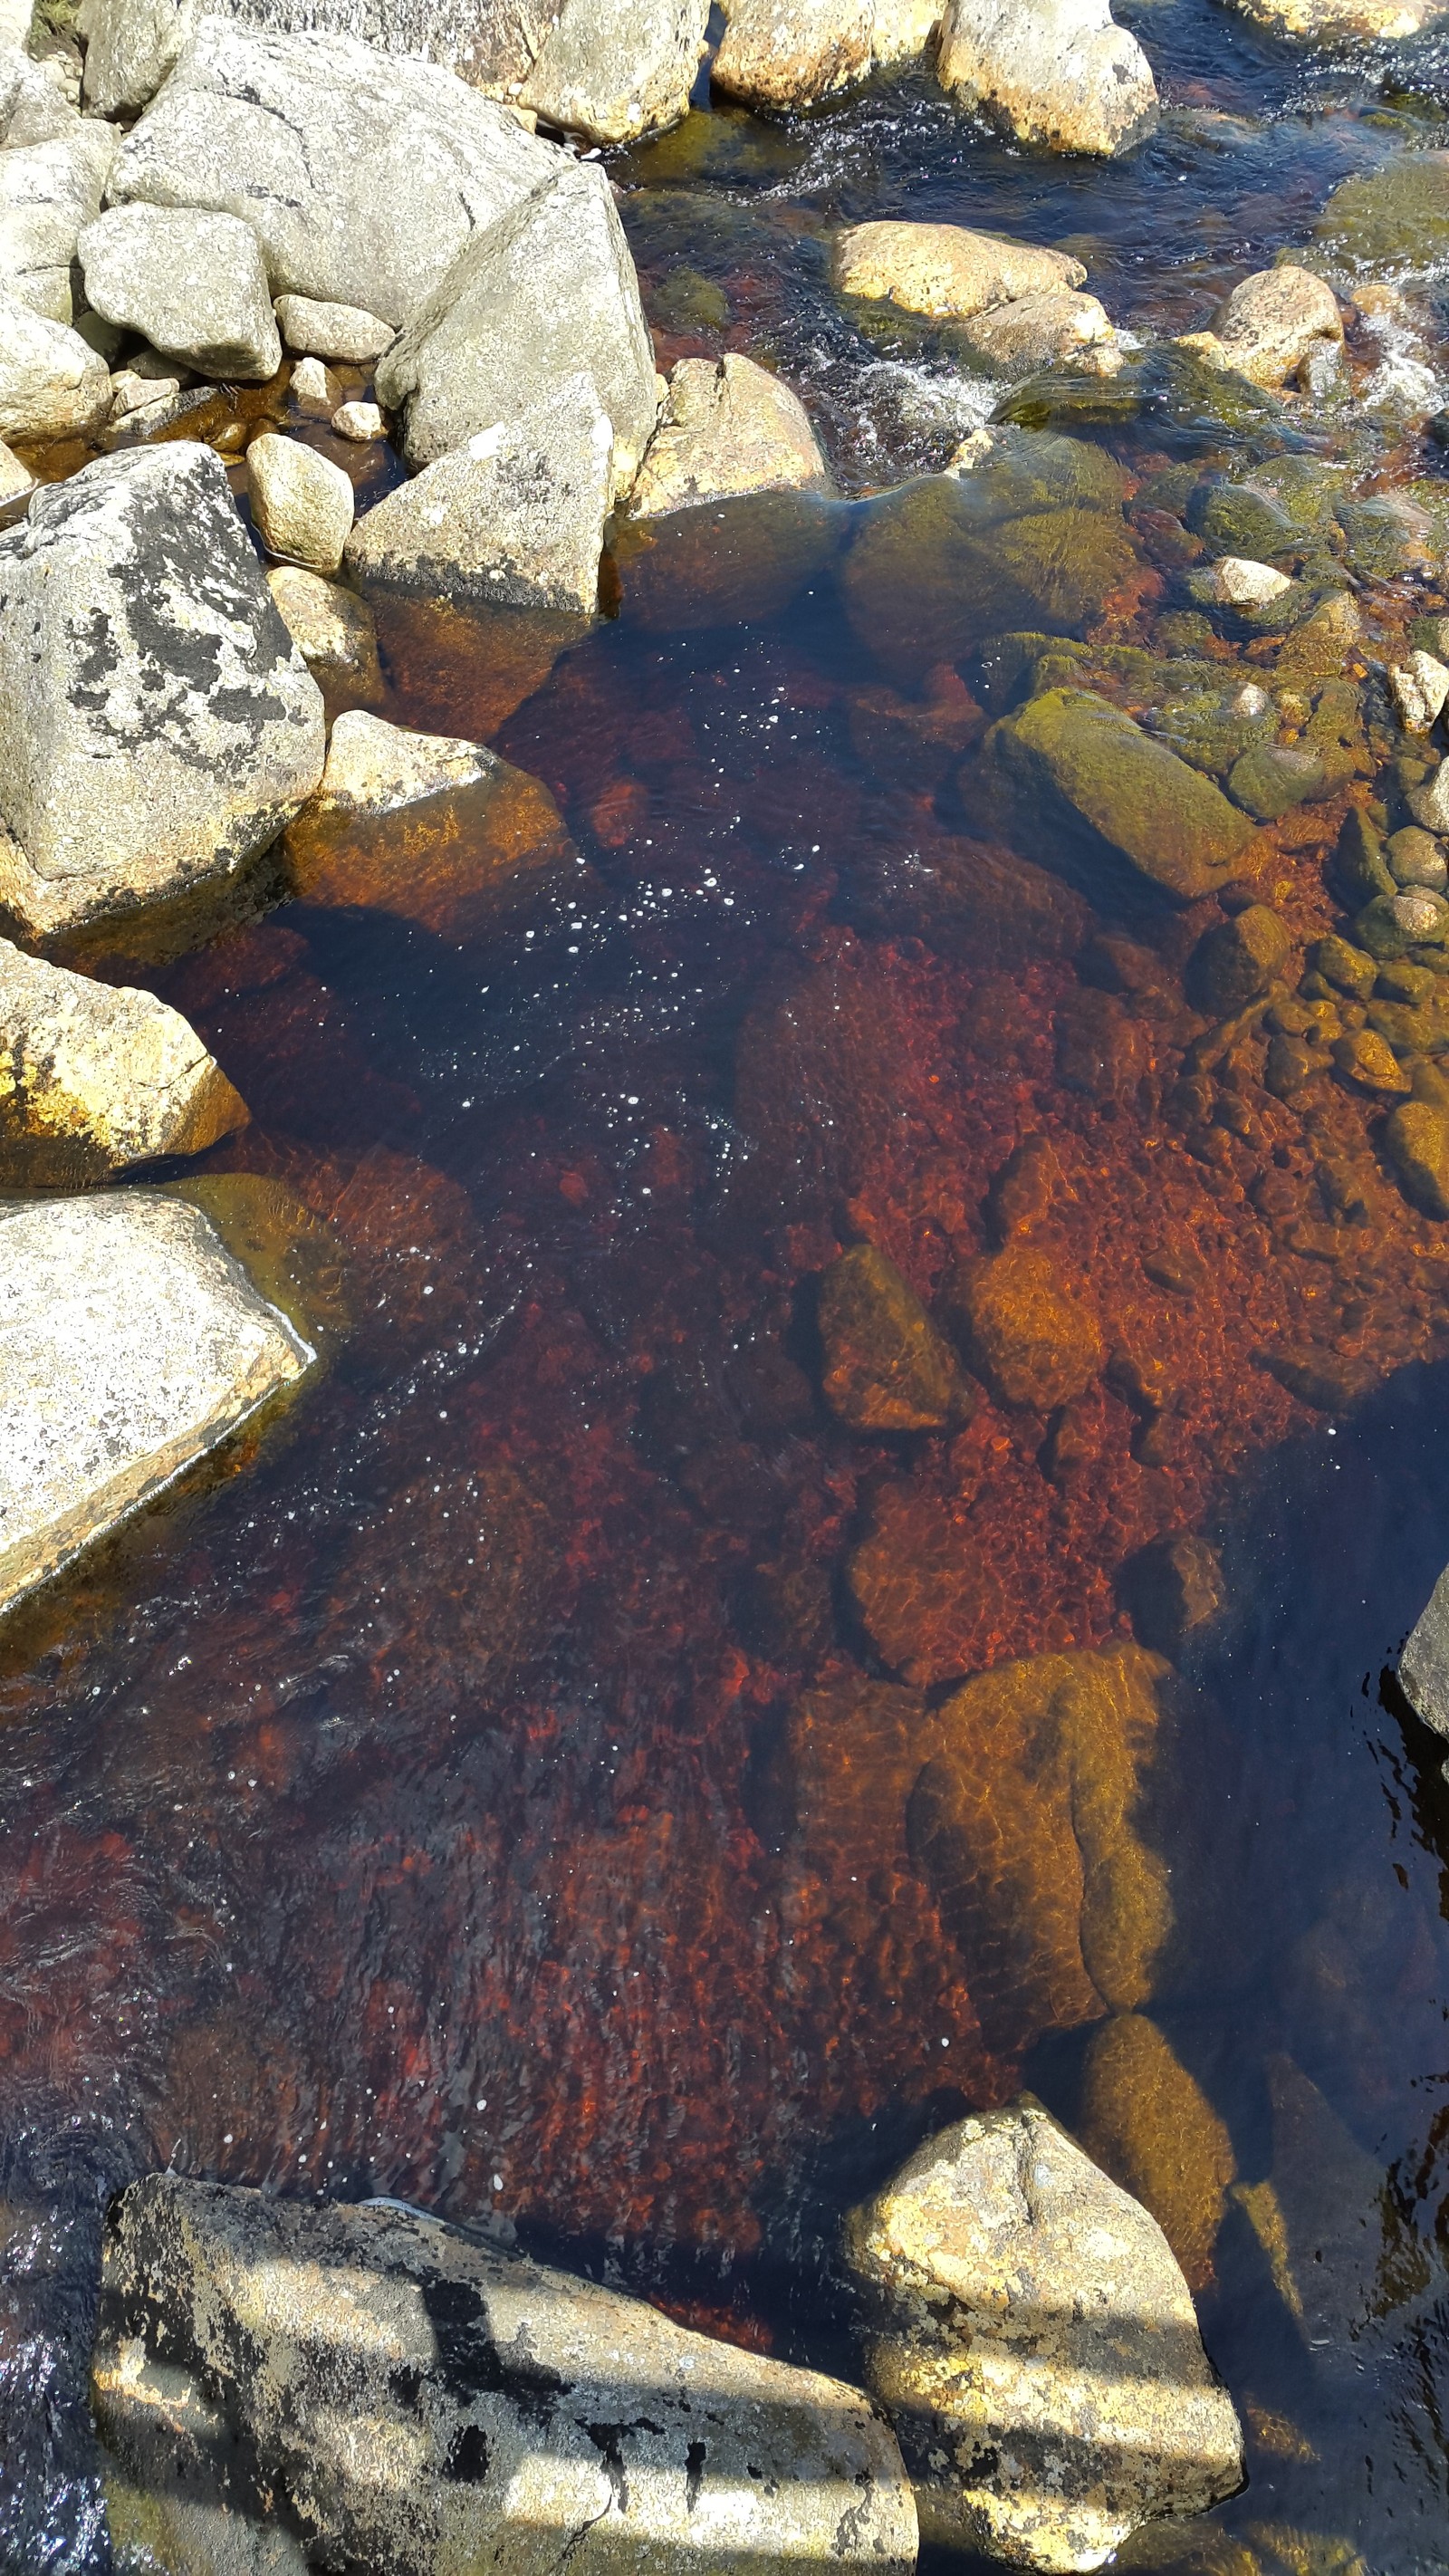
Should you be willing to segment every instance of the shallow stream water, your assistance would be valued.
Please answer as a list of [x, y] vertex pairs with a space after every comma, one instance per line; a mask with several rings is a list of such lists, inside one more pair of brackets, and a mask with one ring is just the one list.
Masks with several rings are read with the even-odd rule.
[[[27, 2570], [107, 2563], [83, 2405], [99, 2211], [109, 2190], [154, 2165], [296, 2193], [394, 2194], [561, 2255], [720, 2333], [849, 2371], [848, 2319], [831, 2268], [841, 2213], [935, 2126], [1028, 2086], [1077, 2123], [1102, 2010], [1062, 2002], [1041, 1934], [990, 1886], [931, 1877], [908, 1811], [951, 1693], [1012, 1659], [1130, 1645], [1124, 1564], [1160, 1535], [1200, 1533], [1222, 1557], [1222, 1603], [1152, 1681], [1161, 1717], [1139, 1827], [1166, 1869], [1173, 1926], [1144, 2002], [1207, 2118], [1141, 2101], [1131, 2147], [1187, 2247], [1208, 2347], [1249, 2428], [1248, 2488], [1187, 2536], [1144, 2535], [1131, 2563], [1289, 2576], [1449, 2567], [1449, 1790], [1391, 1666], [1449, 1550], [1449, 1229], [1407, 1209], [1381, 1160], [1379, 1104], [1330, 1083], [1309, 1125], [1246, 1066], [1184, 1108], [1185, 960], [1216, 906], [1175, 914], [1023, 866], [979, 782], [990, 673], [908, 648], [924, 561], [849, 613], [847, 505], [814, 526], [703, 511], [682, 537], [618, 542], [615, 613], [553, 661], [455, 617], [384, 622], [388, 715], [489, 741], [555, 794], [582, 864], [484, 928], [293, 902], [149, 978], [200, 1030], [254, 1115], [206, 1169], [265, 1179], [258, 1232], [301, 1237], [289, 1259], [327, 1333], [328, 1373], [285, 1422], [12, 1622], [0, 1650], [0, 2198], [32, 2213], [0, 2343], [5, 2565]], [[1158, 136], [1120, 165], [1049, 163], [1008, 147], [912, 75], [779, 125], [725, 107], [614, 163], [662, 364], [736, 347], [774, 364], [805, 396], [847, 497], [935, 471], [1004, 395], [928, 325], [848, 315], [828, 283], [831, 229], [886, 213], [962, 221], [1072, 247], [1116, 322], [1144, 338], [1201, 328], [1235, 279], [1300, 244], [1344, 176], [1449, 138], [1449, 41], [1334, 59], [1279, 47], [1200, 0], [1157, 0], [1133, 13], [1166, 100]], [[1001, 1237], [999, 1173], [1029, 1136], [1055, 1152], [1038, 1238], [1101, 1320], [1108, 1373], [1063, 1414], [990, 1400], [949, 1434], [854, 1432], [823, 1403], [815, 1283], [843, 1244], [875, 1241], [928, 1300]], [[1402, 305], [1354, 324], [1339, 386], [1231, 433], [1166, 405], [1083, 427], [1141, 486], [1185, 462], [1235, 473], [1281, 449], [1338, 458], [1363, 495], [1432, 475], [1443, 336], [1432, 269], [1411, 263]], [[1266, 834], [1270, 895], [1301, 941], [1342, 918], [1324, 879], [1344, 796]], [[1360, 579], [1364, 683], [1447, 588], [1432, 560]], [[1140, 644], [1182, 603], [1149, 501], [1137, 568], [1092, 632]], [[963, 1797], [1050, 1858], [1050, 1790], [1003, 1777], [966, 1735]], [[1306, 2306], [1265, 2213], [1270, 2184], [1292, 2242], [1324, 2250]]]

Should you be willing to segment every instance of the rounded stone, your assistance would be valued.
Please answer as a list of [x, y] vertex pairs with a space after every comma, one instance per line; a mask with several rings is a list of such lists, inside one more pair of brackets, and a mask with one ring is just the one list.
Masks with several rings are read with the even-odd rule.
[[354, 517], [353, 486], [341, 468], [299, 441], [266, 431], [246, 451], [253, 513], [258, 532], [269, 553], [322, 574], [338, 570]]

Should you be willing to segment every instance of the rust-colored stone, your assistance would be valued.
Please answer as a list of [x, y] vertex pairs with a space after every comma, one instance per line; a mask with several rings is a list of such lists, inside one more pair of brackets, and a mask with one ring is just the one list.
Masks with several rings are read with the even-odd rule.
[[873, 1245], [860, 1243], [843, 1253], [822, 1276], [818, 1317], [825, 1355], [823, 1391], [833, 1410], [852, 1427], [876, 1431], [908, 1431], [938, 1428], [970, 1412], [970, 1400], [957, 1358], [898, 1269]]
[[1142, 2013], [1115, 2016], [1093, 2035], [1086, 2056], [1078, 2134], [1086, 2150], [1111, 2177], [1143, 2203], [1157, 2219], [1194, 2292], [1201, 2292], [1212, 2280], [1214, 2247], [1237, 2164], [1227, 2127], [1155, 2023]]
[[1073, 1293], [1047, 1255], [1023, 1245], [1012, 1245], [987, 1262], [969, 1266], [958, 1278], [954, 1294], [965, 1324], [969, 1359], [996, 1396], [1005, 1402], [1046, 1412], [1080, 1394], [1103, 1367], [1104, 1347], [1100, 1325], [1089, 1307]]

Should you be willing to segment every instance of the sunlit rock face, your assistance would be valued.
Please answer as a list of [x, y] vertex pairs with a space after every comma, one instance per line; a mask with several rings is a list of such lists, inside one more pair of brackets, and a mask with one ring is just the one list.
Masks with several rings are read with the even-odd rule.
[[544, 2576], [564, 2558], [597, 2576], [641, 2560], [664, 2576], [776, 2560], [907, 2576], [916, 2559], [917, 2513], [893, 2437], [862, 2395], [836, 2381], [690, 2333], [644, 2303], [467, 2239], [399, 2208], [317, 2209], [165, 2175], [136, 2184], [118, 2203], [110, 2226], [93, 2385], [98, 2418], [117, 2465], [111, 2512], [122, 2534], [166, 2546], [202, 2538], [272, 2566], [278, 2520], [328, 2555], [410, 2576], [486, 2562], [517, 2576]]
[[966, 2119], [927, 2142], [878, 2195], [846, 2221], [845, 2262], [863, 2297], [868, 2382], [900, 2429], [927, 2539], [1047, 2570], [1095, 2570], [1141, 2522], [1200, 2511], [1239, 2487], [1243, 2442], [1233, 2407], [1204, 2354], [1187, 2285], [1154, 2218], [1098, 2169], [1030, 2095], [1006, 2110]]

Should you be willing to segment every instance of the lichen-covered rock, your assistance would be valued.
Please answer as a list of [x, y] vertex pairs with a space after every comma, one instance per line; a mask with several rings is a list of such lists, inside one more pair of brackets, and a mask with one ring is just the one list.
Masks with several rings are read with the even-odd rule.
[[938, 663], [959, 661], [990, 636], [1022, 630], [1072, 631], [1093, 615], [1137, 566], [1136, 550], [1121, 514], [1121, 471], [1101, 450], [1071, 439], [1008, 428], [990, 432], [981, 458], [970, 471], [919, 478], [861, 507], [854, 541], [840, 577], [850, 624], [894, 676], [917, 677]]
[[529, 135], [515, 117], [437, 65], [384, 55], [346, 35], [263, 33], [209, 15], [201, 19], [162, 90], [123, 142], [108, 181], [111, 204], [135, 201], [228, 213], [249, 222], [257, 236], [274, 292], [352, 304], [399, 325], [428, 297], [473, 236], [567, 164], [557, 150]]
[[402, 447], [415, 467], [455, 453], [477, 434], [512, 428], [569, 382], [584, 377], [612, 430], [611, 496], [622, 496], [633, 482], [657, 419], [657, 390], [651, 338], [642, 311], [635, 272], [606, 173], [598, 163], [570, 164], [475, 238], [431, 297], [419, 307], [376, 370], [377, 399], [402, 419]]
[[75, 132], [77, 113], [50, 75], [50, 67], [32, 60], [21, 48], [21, 37], [28, 28], [30, 13], [16, 0], [21, 22], [12, 34], [0, 9], [0, 146], [9, 148], [61, 139]]
[[849, 227], [835, 238], [833, 258], [835, 284], [845, 294], [891, 302], [906, 310], [934, 317], [965, 319], [1019, 299], [1079, 288], [1087, 275], [1080, 261], [1064, 253], [951, 224], [883, 220]]
[[267, 431], [253, 441], [246, 452], [249, 486], [257, 532], [269, 553], [321, 574], [337, 571], [353, 524], [354, 498], [350, 478], [338, 465], [301, 441]]
[[807, 106], [865, 79], [872, 68], [875, 0], [722, 0], [725, 28], [711, 67], [712, 85], [755, 106], [784, 111]]
[[331, 426], [337, 435], [359, 444], [372, 444], [384, 439], [388, 433], [384, 416], [377, 404], [361, 401], [349, 401], [341, 404], [331, 413]]
[[8, 1184], [79, 1187], [113, 1171], [153, 1159], [198, 1153], [246, 1122], [247, 1108], [184, 1017], [146, 991], [100, 983], [28, 955], [0, 939], [0, 1173]]
[[1245, 277], [1232, 291], [1214, 319], [1213, 331], [1231, 366], [1257, 384], [1276, 389], [1294, 380], [1315, 349], [1342, 345], [1343, 325], [1334, 291], [1312, 271], [1287, 263]]
[[1449, 696], [1449, 667], [1422, 649], [1410, 652], [1404, 664], [1391, 666], [1388, 675], [1395, 711], [1406, 730], [1427, 733], [1432, 727]]
[[146, 107], [174, 68], [193, 33], [199, 13], [199, 0], [81, 0], [75, 27], [85, 47], [82, 86], [85, 103], [94, 116], [109, 118]]
[[380, 698], [382, 685], [374, 618], [364, 602], [353, 593], [300, 567], [279, 564], [267, 574], [268, 587], [294, 641], [325, 694], [346, 692], [354, 704]]
[[1426, 1214], [1439, 1219], [1449, 1217], [1449, 1113], [1424, 1101], [1409, 1100], [1394, 1110], [1386, 1123], [1384, 1138], [1387, 1155], [1408, 1199]]
[[1157, 122], [1158, 96], [1150, 65], [1136, 38], [1115, 24], [1107, 0], [946, 0], [935, 67], [941, 84], [970, 104], [990, 108], [1020, 140], [1061, 152], [1113, 155], [1141, 139]]
[[682, 507], [762, 490], [822, 487], [827, 479], [826, 465], [804, 406], [789, 386], [747, 357], [731, 353], [718, 360], [686, 359], [674, 366], [661, 416], [628, 500], [636, 517], [656, 517]]
[[110, 209], [84, 228], [77, 246], [89, 303], [104, 319], [138, 333], [157, 351], [180, 359], [200, 373], [228, 380], [266, 381], [280, 366], [281, 349], [263, 263], [253, 228], [230, 215], [166, 209], [138, 203]]
[[970, 1402], [955, 1355], [900, 1272], [876, 1247], [862, 1243], [842, 1253], [821, 1278], [818, 1319], [825, 1357], [823, 1388], [832, 1409], [853, 1427], [875, 1431], [907, 1431], [940, 1427], [969, 1413]]
[[598, 144], [620, 144], [672, 127], [687, 114], [692, 86], [705, 49], [710, 0], [563, 0], [517, 93], [519, 104], [565, 132], [577, 133]]
[[74, 130], [50, 142], [0, 152], [0, 284], [37, 312], [64, 324], [72, 320], [71, 269], [80, 232], [97, 213], [118, 143], [114, 128], [77, 119]]
[[1266, 906], [1255, 904], [1205, 933], [1190, 959], [1189, 976], [1194, 1002], [1218, 1019], [1227, 1019], [1263, 994], [1283, 967], [1291, 949], [1291, 938], [1280, 916]]
[[0, 539], [0, 907], [35, 945], [111, 930], [158, 903], [219, 897], [251, 857], [267, 847], [320, 777], [325, 747], [322, 699], [277, 611], [233, 504], [221, 459], [207, 447], [179, 442], [106, 458], [34, 496], [24, 525]]
[[1187, 2286], [1156, 2220], [1103, 2173], [1029, 2095], [1006, 2109], [965, 2119], [926, 2143], [873, 2200], [849, 2215], [844, 2261], [863, 2298], [867, 2381], [896, 2424], [915, 2483], [924, 2538], [1049, 2571], [1095, 2570], [1140, 2523], [1202, 2511], [1243, 2483], [1242, 2437], [1233, 2408], [1205, 2356]]
[[909, 1845], [967, 1965], [972, 1996], [988, 2045], [1010, 2053], [1028, 2047], [1039, 2034], [1096, 2020], [1107, 2009], [1131, 2011], [1146, 2003], [1173, 1920], [1167, 1870], [1143, 1838], [1137, 1816], [1160, 1725], [1154, 1685], [1166, 1669], [1156, 1657], [1130, 1645], [1107, 1650], [1040, 1656], [1002, 1664], [965, 1682], [937, 1712], [944, 1748], [923, 1767], [910, 1798]]
[[112, 398], [110, 376], [104, 360], [69, 326], [37, 314], [22, 299], [0, 285], [0, 436], [35, 442], [91, 433], [108, 417]]
[[1253, 835], [1254, 823], [1213, 784], [1113, 705], [1087, 691], [1060, 687], [1045, 692], [996, 725], [987, 739], [987, 757], [1014, 794], [1028, 844], [1047, 857], [1066, 834], [1086, 859], [1110, 852], [1159, 891], [1182, 903], [1198, 900], [1229, 882]]
[[961, 1315], [971, 1362], [1001, 1401], [1047, 1411], [1079, 1395], [1103, 1367], [1104, 1345], [1098, 1317], [1068, 1286], [1046, 1253], [1025, 1245], [1011, 1244], [990, 1259], [965, 1266], [951, 1293]]
[[593, 616], [597, 610], [603, 531], [613, 484], [614, 430], [586, 375], [569, 379], [512, 426], [488, 428], [371, 507], [356, 523], [346, 549], [346, 565], [362, 585]]
[[[277, 2528], [301, 2532], [309, 2553], [408, 2576], [487, 2564], [520, 2576], [545, 2576], [563, 2559], [582, 2576], [643, 2562], [664, 2576], [778, 2562], [909, 2576], [917, 2549], [916, 2513], [894, 2438], [863, 2396], [839, 2382], [691, 2333], [645, 2303], [484, 2245], [399, 2208], [299, 2204], [165, 2174], [134, 2184], [112, 2210], [92, 2383], [98, 2422], [129, 2486], [163, 2498], [180, 2487], [221, 2509], [233, 2551], [260, 2551]], [[240, 2462], [254, 2458], [273, 2504], [264, 2521]]]
[[0, 1300], [0, 1609], [32, 1590], [221, 1442], [264, 1403], [295, 1383], [311, 1364], [313, 1352], [278, 1312], [258, 1295], [198, 1210], [156, 1190], [129, 1191], [4, 1209]]
[[392, 326], [364, 308], [336, 302], [323, 302], [293, 293], [277, 297], [274, 317], [287, 350], [327, 361], [369, 363], [384, 354], [395, 334]]
[[1300, 804], [1327, 794], [1331, 784], [1323, 759], [1304, 745], [1281, 745], [1269, 742], [1253, 747], [1235, 762], [1226, 781], [1230, 797], [1257, 821], [1274, 821]]
[[411, 732], [359, 710], [348, 710], [334, 722], [321, 786], [284, 836], [284, 861], [293, 894], [310, 903], [379, 909], [455, 939], [491, 926], [523, 900], [580, 865], [553, 799], [542, 783], [476, 742]]
[[1139, 2012], [1116, 2015], [1094, 2033], [1084, 2062], [1080, 2116], [1076, 2124], [1082, 2145], [1100, 2167], [1147, 2208], [1159, 2224], [1194, 2294], [1202, 2293], [1213, 2277], [1214, 2250], [1237, 2167], [1228, 2129], [1154, 2021]]
[[1232, 6], [1270, 32], [1318, 44], [1356, 40], [1372, 42], [1393, 42], [1414, 36], [1443, 17], [1444, 0], [1231, 0]]

